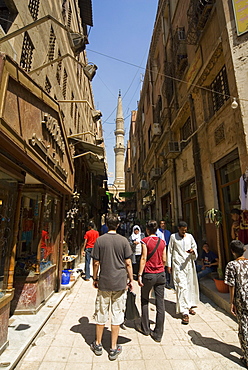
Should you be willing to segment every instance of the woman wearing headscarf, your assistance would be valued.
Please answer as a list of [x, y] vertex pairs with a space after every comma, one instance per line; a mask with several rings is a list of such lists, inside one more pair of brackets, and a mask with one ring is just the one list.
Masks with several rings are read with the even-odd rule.
[[130, 235], [129, 240], [133, 253], [133, 260], [132, 258], [133, 264], [133, 274], [137, 276], [138, 274], [140, 261], [142, 250], [141, 240], [145, 237], [144, 233], [141, 232], [140, 226], [134, 224], [131, 236]]

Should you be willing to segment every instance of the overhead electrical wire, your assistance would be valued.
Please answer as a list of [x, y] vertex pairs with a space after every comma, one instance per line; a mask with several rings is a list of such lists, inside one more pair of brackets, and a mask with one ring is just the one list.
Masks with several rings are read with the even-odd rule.
[[[103, 56], [120, 62], [137, 68], [140, 68], [146, 71], [153, 72], [155, 72], [153, 70], [145, 67], [138, 66], [138, 65], [121, 59], [114, 57], [110, 56], [106, 54], [89, 49], [86, 49], [89, 51]], [[233, 96], [223, 93], [214, 90], [209, 88], [192, 83], [190, 83], [190, 86], [217, 94], [231, 98], [235, 98], [237, 97]], [[165, 74], [164, 73], [156, 72], [158, 75], [163, 76], [169, 79], [170, 79], [187, 84], [190, 82]], [[248, 101], [248, 99], [238, 98], [239, 101]]]

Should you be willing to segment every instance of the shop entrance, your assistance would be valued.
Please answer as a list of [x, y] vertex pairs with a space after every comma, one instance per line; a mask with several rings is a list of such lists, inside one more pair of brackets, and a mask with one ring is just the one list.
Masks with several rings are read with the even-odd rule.
[[192, 180], [185, 185], [181, 187], [182, 208], [183, 212], [183, 219], [188, 225], [188, 232], [190, 232], [194, 237], [198, 245], [200, 245], [202, 241], [200, 240], [201, 238], [200, 234], [201, 236], [200, 229], [198, 219], [197, 198], [196, 193], [196, 184], [194, 180]]
[[217, 184], [217, 188], [220, 208], [223, 218], [222, 224], [223, 232], [223, 243], [225, 255], [225, 263], [229, 262], [232, 258], [229, 246], [231, 239], [231, 228], [232, 222], [231, 215], [231, 211], [233, 208], [240, 209], [239, 188], [239, 181], [241, 174], [240, 164], [237, 151], [232, 152], [232, 153], [216, 163], [215, 166]]

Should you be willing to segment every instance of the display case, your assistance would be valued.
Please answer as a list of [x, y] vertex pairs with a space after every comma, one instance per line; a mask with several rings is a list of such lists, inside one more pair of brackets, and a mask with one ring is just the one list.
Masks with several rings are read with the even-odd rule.
[[56, 286], [56, 267], [58, 264], [58, 251], [60, 235], [60, 228], [61, 224], [59, 215], [60, 199], [51, 193], [43, 186], [29, 186], [24, 187], [22, 196], [19, 231], [18, 236], [16, 259], [14, 285], [15, 291], [14, 298], [11, 304], [11, 311], [16, 314], [29, 313], [35, 313], [54, 291]]

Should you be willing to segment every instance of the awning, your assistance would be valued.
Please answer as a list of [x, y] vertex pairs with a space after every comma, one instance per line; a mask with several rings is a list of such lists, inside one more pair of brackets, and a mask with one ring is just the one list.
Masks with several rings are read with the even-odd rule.
[[104, 148], [88, 142], [82, 141], [81, 139], [75, 138], [69, 138], [73, 143], [75, 148], [74, 161], [78, 160], [81, 158], [85, 160], [91, 172], [96, 172], [96, 175], [104, 176], [107, 179], [106, 168], [104, 153]]
[[119, 195], [119, 197], [126, 198], [132, 198], [135, 193], [136, 192], [120, 192]]

